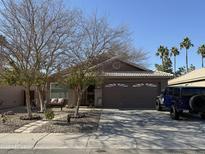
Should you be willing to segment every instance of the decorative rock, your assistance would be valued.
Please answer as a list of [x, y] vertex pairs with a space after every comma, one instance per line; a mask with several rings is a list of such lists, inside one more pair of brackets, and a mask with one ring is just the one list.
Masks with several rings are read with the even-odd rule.
[[27, 116], [21, 116], [20, 119], [23, 120], [41, 120], [43, 118], [41, 116], [37, 115], [33, 115], [32, 118], [30, 118], [26, 115]]
[[8, 111], [3, 114], [5, 115], [14, 115], [16, 114], [12, 111]]
[[71, 115], [71, 118], [83, 118], [87, 115], [81, 113], [81, 115], [79, 112], [79, 114], [75, 116], [76, 115]]

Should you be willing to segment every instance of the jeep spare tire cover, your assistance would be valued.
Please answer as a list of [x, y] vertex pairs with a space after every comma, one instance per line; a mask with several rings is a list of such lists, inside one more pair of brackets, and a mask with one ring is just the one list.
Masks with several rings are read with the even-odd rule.
[[194, 111], [201, 112], [205, 112], [205, 95], [194, 95], [196, 96], [192, 96], [189, 101], [190, 108]]

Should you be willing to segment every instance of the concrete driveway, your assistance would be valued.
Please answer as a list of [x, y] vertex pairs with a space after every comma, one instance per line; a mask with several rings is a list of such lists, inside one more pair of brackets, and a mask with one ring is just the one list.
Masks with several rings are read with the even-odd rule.
[[101, 144], [115, 148], [113, 147], [123, 148], [152, 149], [205, 149], [205, 122], [198, 117], [193, 117], [185, 114], [185, 118], [184, 116], [180, 121], [171, 120], [168, 112], [160, 112], [152, 110], [113, 110], [105, 109], [102, 114], [98, 131], [97, 135], [95, 137], [95, 144]]

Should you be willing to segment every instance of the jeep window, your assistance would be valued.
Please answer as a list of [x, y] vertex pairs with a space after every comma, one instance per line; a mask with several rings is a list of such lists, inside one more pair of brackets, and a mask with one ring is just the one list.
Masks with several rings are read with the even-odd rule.
[[182, 94], [180, 95], [185, 96], [191, 96], [200, 94], [200, 89], [198, 88], [182, 88]]
[[205, 95], [205, 89], [203, 89], [205, 88], [201, 89], [201, 94]]
[[173, 95], [179, 97], [180, 95], [180, 88], [174, 88]]
[[173, 88], [168, 88], [167, 91], [167, 95], [173, 95]]

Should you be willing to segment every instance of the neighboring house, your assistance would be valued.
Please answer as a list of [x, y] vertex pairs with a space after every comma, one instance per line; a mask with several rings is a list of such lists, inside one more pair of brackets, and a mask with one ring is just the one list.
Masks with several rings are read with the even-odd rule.
[[[153, 109], [155, 105], [155, 99], [160, 93], [167, 85], [169, 79], [173, 78], [173, 75], [168, 73], [149, 70], [139, 65], [129, 62], [116, 57], [104, 61], [94, 66], [93, 67], [102, 71], [103, 82], [101, 86], [90, 86], [85, 93], [82, 100], [81, 105], [94, 105], [95, 107], [112, 108], [128, 108], [149, 109]], [[50, 98], [63, 98], [68, 99], [68, 103], [72, 104], [75, 100], [75, 95], [72, 89], [69, 89], [65, 86], [61, 86], [53, 82], [50, 86]]]
[[171, 86], [190, 86], [205, 87], [205, 68], [200, 68], [202, 69], [198, 69], [190, 72], [186, 74], [176, 78], [168, 81], [168, 84]]
[[0, 86], [0, 109], [5, 108], [13, 107], [18, 106], [24, 105], [24, 88], [19, 86]]

